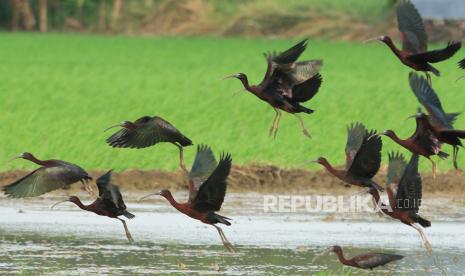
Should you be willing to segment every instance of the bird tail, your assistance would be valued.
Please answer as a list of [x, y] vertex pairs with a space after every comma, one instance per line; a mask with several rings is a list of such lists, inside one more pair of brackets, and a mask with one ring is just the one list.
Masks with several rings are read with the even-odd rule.
[[426, 228], [431, 226], [431, 222], [419, 216], [418, 215], [417, 221], [421, 226]]
[[212, 212], [211, 211], [208, 215], [208, 220], [214, 224], [216, 223], [220, 223], [224, 224], [228, 226], [232, 225], [231, 224], [228, 220], [232, 220], [230, 218], [223, 216], [220, 215]]
[[435, 75], [439, 77], [440, 75], [440, 71], [434, 67], [432, 65], [428, 64], [428, 70], [434, 74]]
[[449, 154], [442, 151], [438, 152], [437, 154], [441, 159], [445, 159], [449, 157]]
[[123, 211], [123, 216], [124, 216], [129, 219], [131, 219], [135, 218], [135, 215], [131, 213], [126, 210]]
[[183, 147], [193, 145], [192, 141], [188, 138], [184, 136], [183, 135], [179, 142]]

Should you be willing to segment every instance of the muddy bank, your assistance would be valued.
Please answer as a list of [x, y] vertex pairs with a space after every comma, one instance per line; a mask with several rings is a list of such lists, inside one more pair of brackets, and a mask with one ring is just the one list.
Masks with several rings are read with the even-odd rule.
[[[299, 192], [314, 193], [352, 193], [361, 190], [357, 187], [349, 187], [323, 170], [314, 171], [299, 169], [283, 169], [275, 166], [261, 165], [250, 165], [248, 166], [233, 166], [228, 187], [229, 191], [234, 192], [284, 193], [295, 193]], [[166, 188], [176, 191], [187, 189], [187, 182], [186, 178], [182, 172], [129, 170], [127, 171], [114, 173], [113, 181], [120, 186], [123, 190], [135, 192], [138, 191], [148, 191]], [[435, 194], [449, 196], [457, 196], [461, 195], [465, 187], [465, 175], [461, 172], [450, 171], [450, 172], [439, 174], [435, 181], [430, 174], [426, 173], [422, 175], [423, 183], [423, 192], [428, 195]], [[0, 172], [0, 186], [6, 185], [13, 182], [28, 173], [27, 171], [19, 171]], [[385, 185], [386, 172], [383, 168], [375, 179], [380, 185]], [[100, 171], [90, 171], [91, 176], [95, 178], [104, 173]], [[71, 186], [70, 192], [81, 188], [79, 184]]]

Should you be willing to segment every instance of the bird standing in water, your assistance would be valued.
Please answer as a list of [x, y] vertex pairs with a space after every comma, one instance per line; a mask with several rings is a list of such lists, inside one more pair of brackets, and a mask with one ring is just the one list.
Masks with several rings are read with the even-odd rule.
[[77, 165], [64, 161], [52, 159], [50, 160], [39, 160], [32, 153], [25, 152], [12, 159], [12, 160], [20, 158], [30, 161], [42, 167], [37, 169], [13, 183], [3, 187], [3, 191], [8, 197], [15, 198], [33, 197], [41, 195], [60, 188], [65, 188], [74, 183], [81, 182], [86, 190], [90, 195], [94, 196], [92, 188], [87, 182], [92, 179], [85, 170]]
[[192, 141], [181, 133], [180, 131], [167, 121], [157, 116], [152, 117], [148, 116], [144, 116], [133, 122], [128, 121], [124, 121], [121, 123], [110, 127], [105, 130], [115, 127], [122, 127], [122, 129], [115, 133], [106, 140], [109, 145], [115, 148], [144, 148], [149, 147], [161, 142], [169, 142], [176, 146], [179, 150], [180, 168], [187, 173], [187, 170], [184, 163], [183, 152], [183, 147], [192, 145]]
[[399, 260], [403, 258], [403, 256], [394, 254], [380, 253], [367, 253], [358, 255], [348, 259], [345, 258], [341, 246], [336, 245], [331, 247], [326, 251], [333, 252], [337, 255], [338, 259], [342, 264], [353, 267], [364, 269], [369, 269], [371, 270], [379, 266], [383, 266], [391, 262]]
[[413, 4], [408, 0], [400, 0], [396, 10], [398, 27], [398, 28], [402, 36], [402, 50], [397, 48], [390, 37], [385, 35], [377, 38], [367, 40], [367, 41], [376, 40], [380, 41], [386, 44], [403, 64], [417, 71], [423, 71], [427, 78], [429, 84], [431, 85], [431, 77], [428, 72], [431, 72], [436, 76], [440, 76], [440, 72], [429, 63], [435, 63], [443, 61], [453, 56], [461, 47], [461, 42], [450, 42], [445, 48], [431, 51], [427, 51], [427, 36], [422, 18]]
[[53, 208], [57, 205], [61, 203], [67, 202], [71, 202], [78, 206], [80, 209], [91, 212], [101, 216], [105, 216], [117, 219], [121, 221], [124, 227], [127, 238], [130, 243], [134, 241], [132, 237], [126, 224], [125, 220], [118, 217], [123, 216], [129, 219], [133, 219], [136, 216], [128, 212], [118, 187], [111, 183], [111, 178], [112, 172], [111, 170], [97, 179], [97, 184], [99, 192], [99, 197], [92, 203], [88, 205], [83, 204], [78, 197], [72, 196], [68, 199], [55, 204], [50, 208]]
[[301, 103], [306, 102], [313, 98], [320, 88], [322, 81], [321, 75], [318, 73], [322, 64], [322, 60], [311, 60], [298, 62], [297, 60], [307, 47], [307, 40], [305, 39], [287, 50], [279, 54], [274, 53], [269, 53], [265, 54], [267, 62], [267, 70], [261, 83], [257, 85], [250, 85], [247, 76], [242, 73], [233, 74], [224, 78], [234, 77], [241, 81], [245, 89], [272, 106], [276, 114], [268, 135], [276, 137], [281, 116], [281, 110], [295, 115], [299, 122], [302, 130], [305, 136], [310, 137], [310, 135], [298, 113], [303, 113], [312, 114], [314, 110], [302, 106]]
[[373, 187], [383, 192], [383, 188], [373, 181], [372, 179], [379, 170], [381, 162], [381, 156], [382, 142], [380, 137], [375, 135], [375, 131], [368, 131], [362, 123], [356, 123], [348, 127], [348, 137], [345, 150], [346, 154], [346, 162], [345, 169], [335, 169], [324, 157], [320, 157], [316, 160], [311, 162], [318, 163], [325, 167], [328, 172], [343, 181], [350, 184], [366, 188]]
[[185, 203], [180, 203], [176, 201], [170, 191], [165, 189], [153, 194], [142, 197], [140, 200], [153, 195], [159, 195], [167, 199], [172, 206], [180, 212], [192, 218], [200, 221], [206, 224], [211, 225], [217, 230], [226, 249], [231, 252], [235, 252], [233, 247], [224, 234], [221, 228], [215, 224], [221, 223], [230, 226], [229, 218], [220, 215], [215, 212], [220, 210], [222, 204], [226, 193], [227, 183], [227, 178], [230, 172], [232, 160], [230, 154], [222, 154], [218, 163], [217, 163], [211, 150], [208, 146], [200, 145], [197, 149], [197, 153], [191, 170], [189, 174], [189, 200]]

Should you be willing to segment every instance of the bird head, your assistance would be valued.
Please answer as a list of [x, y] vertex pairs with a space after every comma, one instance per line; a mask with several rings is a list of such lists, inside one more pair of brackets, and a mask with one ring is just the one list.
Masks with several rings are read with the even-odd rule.
[[71, 196], [67, 199], [62, 201], [60, 201], [54, 204], [49, 208], [53, 209], [56, 206], [62, 203], [69, 202], [71, 202], [76, 204], [81, 201], [79, 199], [79, 198], [75, 196]]
[[9, 160], [10, 161], [17, 159], [25, 159], [29, 160], [34, 159], [34, 157], [31, 153], [27, 152], [23, 152], [25, 153], [22, 153], [14, 157]]
[[391, 138], [395, 136], [395, 134], [393, 130], [386, 130], [382, 132], [379, 134], [375, 134], [378, 135], [383, 135], [387, 136]]
[[104, 130], [106, 131], [112, 128], [118, 127], [122, 127], [130, 130], [134, 130], [136, 128], [134, 124], [132, 122], [128, 121], [122, 121], [121, 123], [114, 125], [111, 126]]
[[169, 196], [170, 194], [171, 196], [171, 192], [169, 190], [165, 189], [163, 189], [158, 192], [149, 194], [140, 198], [138, 201], [142, 201], [142, 200], [151, 196], [157, 195], [165, 197], [165, 198]]
[[335, 245], [333, 246], [332, 246], [329, 248], [328, 249], [329, 252], [333, 252], [335, 253], [342, 252], [342, 248], [340, 246], [336, 245]]
[[315, 160], [314, 160], [310, 162], [317, 163], [323, 165], [329, 162], [327, 160], [325, 157], [320, 157], [322, 156], [319, 157]]
[[375, 41], [387, 43], [392, 41], [390, 37], [385, 35], [382, 35], [382, 36], [371, 38], [364, 41], [363, 43], [371, 42]]
[[245, 74], [243, 73], [238, 73], [230, 75], [224, 77], [223, 80], [225, 79], [232, 78], [236, 78], [242, 81], [246, 80], [247, 78]]

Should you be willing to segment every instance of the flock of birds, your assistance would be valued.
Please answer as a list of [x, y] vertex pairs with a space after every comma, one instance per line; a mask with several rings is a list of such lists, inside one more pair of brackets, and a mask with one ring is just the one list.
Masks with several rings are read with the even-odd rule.
[[[432, 88], [430, 72], [439, 77], [440, 72], [430, 64], [451, 58], [461, 47], [461, 43], [450, 43], [443, 49], [427, 51], [427, 37], [420, 14], [409, 0], [403, 0], [397, 7], [398, 28], [402, 35], [402, 50], [398, 49], [387, 35], [375, 39], [386, 44], [402, 63], [417, 71], [425, 72], [426, 79], [412, 72], [409, 76], [410, 87], [419, 102], [426, 110], [426, 115], [420, 108], [413, 117], [416, 121], [416, 130], [408, 139], [401, 139], [391, 130], [380, 132], [369, 130], [361, 123], [349, 125], [347, 142], [345, 148], [346, 160], [345, 169], [336, 169], [323, 156], [314, 161], [325, 167], [328, 172], [348, 184], [363, 187], [365, 192], [372, 196], [381, 213], [412, 227], [418, 231], [427, 252], [431, 253], [431, 247], [422, 227], [430, 227], [431, 223], [418, 214], [422, 196], [422, 183], [418, 168], [419, 155], [429, 159], [433, 165], [433, 175], [436, 176], [435, 163], [430, 157], [448, 158], [448, 154], [440, 150], [443, 143], [453, 147], [453, 165], [457, 169], [457, 150], [463, 146], [460, 140], [465, 138], [465, 131], [454, 129], [453, 125], [458, 113], [446, 113], [436, 93]], [[224, 200], [232, 161], [231, 154], [222, 153], [218, 162], [209, 146], [198, 145], [196, 156], [190, 171], [185, 166], [182, 148], [193, 145], [192, 141], [167, 121], [157, 116], [145, 116], [133, 122], [125, 121], [109, 128], [122, 127], [105, 141], [113, 148], [146, 148], [167, 141], [179, 149], [180, 167], [188, 177], [189, 195], [187, 202], [181, 203], [176, 201], [170, 191], [165, 189], [141, 198], [156, 195], [164, 197], [175, 209], [194, 219], [215, 227], [226, 249], [231, 252], [236, 251], [217, 224], [231, 225], [230, 218], [218, 214]], [[305, 136], [311, 137], [298, 113], [311, 114], [313, 110], [301, 105], [315, 96], [323, 82], [319, 71], [322, 65], [322, 60], [297, 61], [306, 48], [308, 40], [303, 40], [283, 53], [266, 53], [267, 69], [263, 81], [257, 85], [250, 85], [245, 74], [240, 73], [229, 76], [240, 80], [245, 89], [269, 104], [277, 112], [268, 135], [276, 137], [282, 110], [295, 115]], [[127, 239], [133, 241], [125, 221], [120, 216], [130, 219], [136, 217], [128, 211], [118, 187], [111, 182], [112, 170], [97, 178], [98, 197], [89, 183], [91, 178], [86, 171], [77, 165], [62, 160], [39, 160], [32, 154], [27, 152], [15, 157], [26, 159], [41, 166], [15, 182], [3, 187], [4, 193], [11, 198], [33, 197], [80, 182], [95, 201], [85, 206], [76, 195], [54, 205], [64, 202], [71, 202], [84, 210], [119, 220], [123, 223]], [[385, 135], [412, 153], [409, 162], [400, 153], [390, 153], [386, 185], [389, 202], [386, 206], [380, 199], [380, 193], [385, 189], [373, 180], [380, 167], [382, 146], [381, 135]], [[346, 260], [339, 245], [328, 249], [335, 253], [342, 264], [364, 269], [370, 269], [403, 258], [399, 254], [367, 253]], [[459, 62], [460, 68], [465, 69], [465, 59]]]

